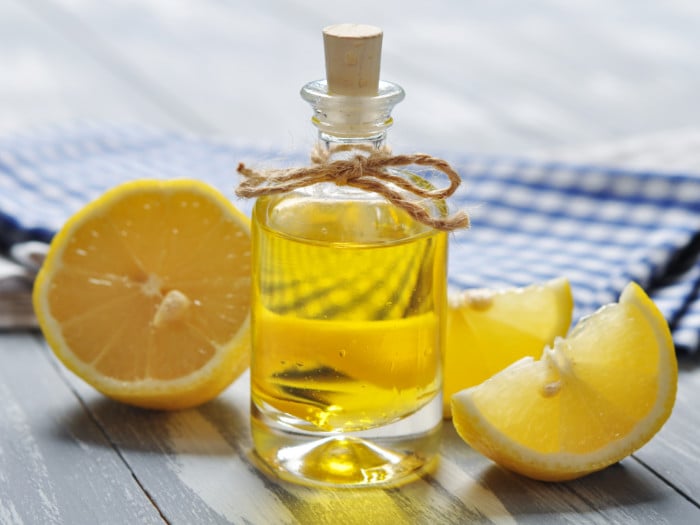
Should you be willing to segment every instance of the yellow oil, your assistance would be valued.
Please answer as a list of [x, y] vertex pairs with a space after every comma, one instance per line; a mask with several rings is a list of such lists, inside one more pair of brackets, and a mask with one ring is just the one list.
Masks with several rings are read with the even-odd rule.
[[253, 214], [253, 356], [250, 371], [253, 404], [268, 414], [273, 413], [307, 431], [359, 431], [381, 427], [416, 413], [439, 394], [441, 386], [441, 352], [445, 301], [446, 235], [424, 226], [382, 199], [364, 196], [353, 199], [329, 202], [313, 194], [259, 198]]

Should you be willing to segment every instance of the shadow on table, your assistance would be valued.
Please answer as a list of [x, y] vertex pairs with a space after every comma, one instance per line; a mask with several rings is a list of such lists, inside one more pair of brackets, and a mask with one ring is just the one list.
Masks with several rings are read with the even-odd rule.
[[[465, 505], [486, 508], [488, 515], [493, 517], [513, 515], [526, 522], [539, 523], [537, 516], [541, 516], [604, 512], [605, 516], [619, 516], [621, 522], [638, 513], [629, 511], [636, 508], [653, 508], [660, 503], [667, 504], [676, 496], [664, 483], [631, 456], [603, 470], [575, 480], [557, 483], [536, 481], [511, 472], [498, 466], [462, 442], [451, 426], [447, 426], [443, 434], [443, 455], [449, 457], [446, 475], [455, 480], [450, 490]], [[499, 500], [489, 503], [485, 500], [494, 496]], [[456, 468], [461, 475], [450, 474]], [[438, 471], [437, 480], [441, 477]]]
[[[82, 403], [73, 405], [58, 419], [54, 428], [56, 435], [71, 441], [76, 439], [85, 443], [116, 448], [124, 451], [150, 453], [214, 455], [229, 455], [234, 451], [240, 454], [249, 445], [247, 414], [241, 413], [241, 409], [222, 397], [196, 408], [176, 411], [161, 411], [136, 408], [99, 396]], [[95, 426], [99, 429], [96, 433]]]
[[651, 508], [668, 499], [669, 493], [661, 488], [661, 484], [646, 471], [633, 458], [628, 458], [599, 472], [569, 482], [538, 482], [509, 472], [495, 465], [489, 467], [481, 473], [480, 482], [499, 497], [510, 513], [521, 516], [545, 515], [603, 511], [606, 516], [612, 517], [619, 514], [620, 518], [636, 516], [643, 507]]

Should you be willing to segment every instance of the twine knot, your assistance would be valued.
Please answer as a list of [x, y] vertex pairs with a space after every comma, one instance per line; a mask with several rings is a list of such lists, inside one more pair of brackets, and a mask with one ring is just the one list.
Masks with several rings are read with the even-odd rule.
[[[379, 194], [408, 213], [413, 218], [438, 230], [451, 231], [469, 226], [469, 217], [463, 210], [447, 217], [443, 200], [455, 192], [461, 182], [459, 175], [446, 161], [425, 154], [401, 155], [391, 155], [388, 149], [376, 149], [360, 145], [339, 145], [326, 150], [317, 144], [311, 156], [313, 165], [308, 167], [260, 171], [252, 170], [240, 163], [237, 170], [244, 178], [236, 190], [237, 196], [247, 198], [280, 193], [323, 182], [331, 182], [341, 186], [350, 186]], [[436, 189], [428, 180], [416, 174], [397, 170], [402, 176], [387, 168], [397, 168], [413, 165], [432, 167], [445, 174], [449, 180], [449, 186]], [[349, 150], [355, 154], [346, 159], [331, 160], [333, 154]]]

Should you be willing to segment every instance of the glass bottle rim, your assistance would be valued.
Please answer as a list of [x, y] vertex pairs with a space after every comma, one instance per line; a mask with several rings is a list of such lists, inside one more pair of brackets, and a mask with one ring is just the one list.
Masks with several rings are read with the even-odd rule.
[[344, 103], [350, 103], [354, 100], [360, 103], [367, 104], [369, 101], [379, 105], [389, 105], [390, 107], [402, 101], [405, 97], [405, 93], [402, 87], [395, 83], [382, 80], [379, 81], [378, 89], [376, 95], [351, 96], [333, 93], [329, 91], [328, 84], [325, 79], [320, 79], [309, 82], [302, 87], [301, 94], [302, 98], [308, 102], [314, 104], [323, 101], [328, 101], [332, 100]]

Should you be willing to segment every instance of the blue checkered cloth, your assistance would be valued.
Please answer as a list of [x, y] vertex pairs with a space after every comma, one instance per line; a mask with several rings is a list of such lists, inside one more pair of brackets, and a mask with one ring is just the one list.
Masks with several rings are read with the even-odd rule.
[[[449, 278], [453, 288], [522, 286], [560, 276], [569, 277], [575, 296], [575, 320], [616, 299], [627, 282], [636, 281], [648, 291], [670, 323], [677, 348], [695, 353], [700, 345], [700, 175], [684, 173], [661, 173], [495, 158], [454, 155], [445, 156], [463, 176], [464, 183], [450, 204], [467, 209], [472, 217], [472, 229], [451, 234]], [[196, 178], [208, 182], [233, 198], [238, 179], [234, 168], [241, 161], [254, 165], [273, 166], [284, 162], [303, 163], [302, 157], [238, 144], [222, 143], [158, 130], [83, 123], [0, 139], [0, 247], [30, 240], [48, 241], [71, 214], [115, 184], [138, 178]], [[235, 205], [249, 214], [252, 202], [235, 199]]]

